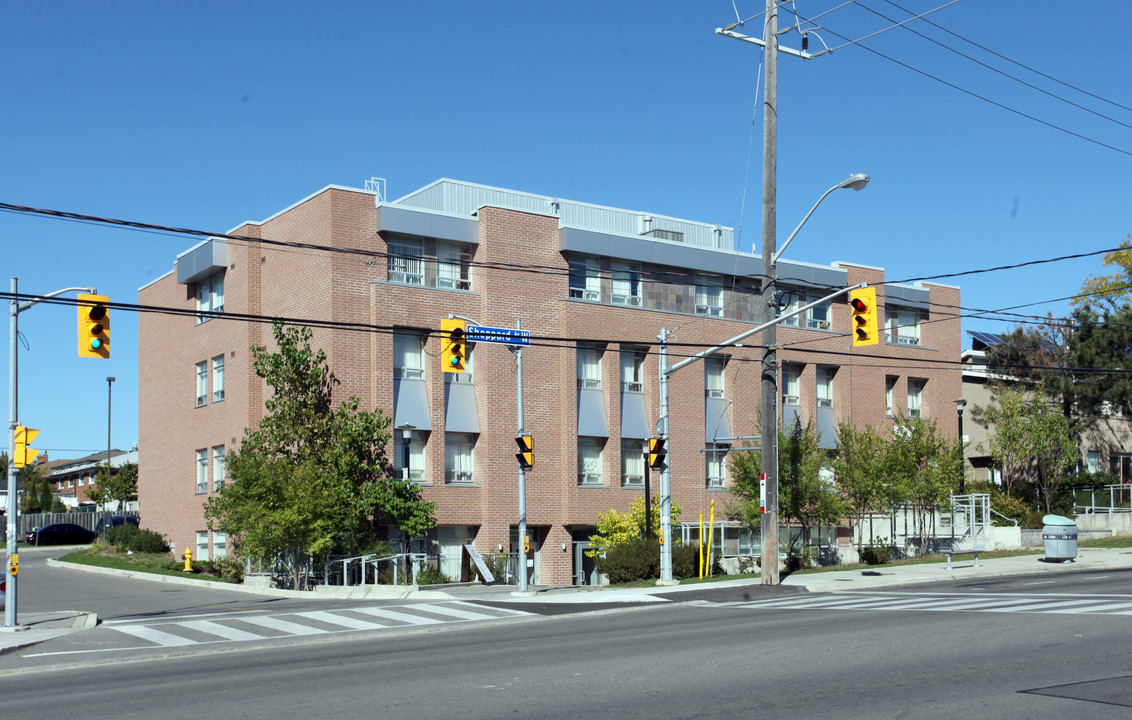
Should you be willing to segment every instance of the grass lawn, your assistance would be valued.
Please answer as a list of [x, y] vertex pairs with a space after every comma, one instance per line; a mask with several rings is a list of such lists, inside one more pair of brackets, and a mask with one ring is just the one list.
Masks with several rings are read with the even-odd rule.
[[173, 560], [168, 553], [156, 554], [144, 553], [122, 554], [110, 549], [105, 549], [94, 546], [92, 548], [73, 552], [59, 558], [59, 561], [108, 568], [179, 577], [186, 577], [204, 581], [227, 582], [214, 573], [212, 563], [193, 561], [194, 573], [183, 572], [184, 561]]

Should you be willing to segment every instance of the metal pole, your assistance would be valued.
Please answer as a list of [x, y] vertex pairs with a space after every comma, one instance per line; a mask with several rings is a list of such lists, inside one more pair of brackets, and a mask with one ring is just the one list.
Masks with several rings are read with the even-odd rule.
[[[778, 0], [766, 0], [764, 121], [762, 257], [763, 275], [761, 286], [762, 321], [770, 322], [776, 314], [776, 196]], [[776, 326], [772, 324], [763, 331], [763, 355], [761, 373], [762, 439], [761, 470], [766, 482], [765, 512], [761, 520], [761, 582], [765, 585], [777, 585], [779, 581], [778, 554], [778, 442]]]
[[[18, 423], [18, 301], [18, 278], [11, 277], [9, 365], [9, 419], [8, 482], [6, 502], [7, 554], [9, 559], [17, 553], [17, 470], [15, 466], [15, 430]], [[5, 569], [6, 594], [5, 619], [4, 625], [8, 627], [17, 627], [17, 577], [11, 573], [11, 563], [8, 562]]]
[[[527, 559], [523, 541], [527, 534], [526, 490], [525, 485], [526, 471], [520, 464], [518, 475], [518, 516], [519, 562], [518, 575], [519, 581], [518, 592], [524, 593], [528, 591]], [[516, 345], [514, 349], [516, 358], [517, 396], [517, 413], [518, 435], [525, 434], [524, 417], [522, 358], [522, 350], [521, 346]], [[516, 320], [516, 329], [521, 331], [521, 320]]]
[[[106, 476], [108, 480], [111, 473], [111, 418], [112, 396], [112, 384], [116, 378], [114, 377], [107, 377], [108, 387], [108, 410], [107, 433], [107, 463]], [[118, 513], [125, 513], [124, 502], [118, 509]]]
[[[958, 432], [960, 445], [963, 446], [964, 442], [963, 412], [966, 401], [962, 400], [957, 404], [958, 416]], [[960, 495], [965, 494], [965, 486], [966, 464], [965, 452], [961, 452], [961, 469], [962, 473], [960, 477], [959, 490]]]
[[650, 472], [648, 448], [648, 442], [646, 439], [643, 451], [644, 463], [644, 497], [645, 519], [645, 529], [644, 536], [647, 540], [652, 538], [651, 521], [651, 505]]
[[[661, 551], [660, 584], [671, 584], [673, 580], [671, 520], [670, 463], [667, 459], [673, 456], [675, 448], [667, 447], [668, 454], [661, 468], [659, 493], [661, 533], [662, 542]], [[661, 415], [658, 422], [658, 437], [667, 444], [669, 437], [669, 397], [668, 378], [670, 373], [667, 364], [667, 339], [669, 334], [666, 328], [662, 328], [659, 337], [660, 397]]]

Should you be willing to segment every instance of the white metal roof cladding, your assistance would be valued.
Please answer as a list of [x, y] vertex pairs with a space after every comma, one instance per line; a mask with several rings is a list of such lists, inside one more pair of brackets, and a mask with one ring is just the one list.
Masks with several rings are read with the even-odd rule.
[[481, 207], [492, 206], [556, 217], [560, 217], [560, 227], [571, 227], [627, 236], [649, 235], [672, 241], [676, 232], [680, 234], [680, 242], [690, 245], [730, 251], [734, 249], [733, 228], [679, 219], [650, 213], [631, 211], [463, 182], [442, 178], [397, 200], [393, 203], [470, 217], [476, 214]]

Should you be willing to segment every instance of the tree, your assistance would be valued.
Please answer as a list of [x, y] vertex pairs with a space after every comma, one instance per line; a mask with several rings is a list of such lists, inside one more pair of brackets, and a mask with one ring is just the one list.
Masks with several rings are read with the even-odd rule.
[[246, 429], [241, 447], [225, 456], [228, 480], [218, 496], [209, 497], [205, 510], [209, 528], [228, 533], [236, 550], [251, 558], [283, 561], [295, 589], [305, 586], [311, 557], [324, 557], [332, 552], [355, 553], [378, 541], [374, 532], [375, 524], [385, 520], [399, 525], [404, 539], [424, 536], [436, 524], [432, 514], [436, 504], [422, 500], [419, 486], [396, 479], [385, 453], [390, 419], [380, 411], [363, 411], [357, 398], [351, 397], [335, 407], [332, 393], [334, 382], [323, 351], [310, 348], [311, 330], [275, 324], [272, 331], [279, 350], [273, 353], [257, 345], [251, 349], [255, 374], [264, 379], [272, 392], [265, 404], [266, 414], [255, 429]]
[[1119, 249], [1105, 254], [1102, 263], [1107, 267], [1117, 266], [1119, 270], [1111, 275], [1089, 276], [1082, 285], [1080, 294], [1070, 301], [1075, 305], [1085, 305], [1095, 302], [1100, 303], [1115, 311], [1127, 304], [1132, 292], [1132, 234], [1120, 244]]
[[[635, 496], [627, 514], [614, 510], [599, 514], [595, 534], [590, 536], [591, 549], [586, 552], [591, 557], [601, 556], [607, 549], [631, 544], [644, 536], [646, 527], [644, 498]], [[652, 537], [658, 538], [661, 531], [660, 502], [651, 503], [649, 515]], [[671, 503], [671, 514], [673, 527], [677, 524], [682, 509], [677, 503]]]
[[884, 467], [888, 444], [884, 437], [872, 426], [859, 430], [848, 422], [842, 422], [838, 430], [838, 451], [832, 463], [837, 487], [856, 524], [858, 550], [862, 548], [864, 535], [862, 525], [865, 514], [888, 510]]
[[128, 503], [137, 500], [138, 474], [138, 466], [134, 463], [125, 463], [115, 471], [107, 462], [99, 464], [94, 487], [88, 487], [86, 492], [88, 499], [99, 505], [105, 505], [113, 501], [118, 501], [118, 512], [125, 512]]
[[950, 495], [958, 486], [962, 472], [963, 454], [961, 441], [948, 441], [940, 434], [935, 423], [921, 418], [897, 418], [885, 460], [885, 473], [890, 482], [888, 498], [890, 502], [907, 504], [912, 508], [915, 526], [918, 530], [920, 551], [926, 551], [930, 531], [927, 520], [934, 517], [935, 510], [949, 500]]

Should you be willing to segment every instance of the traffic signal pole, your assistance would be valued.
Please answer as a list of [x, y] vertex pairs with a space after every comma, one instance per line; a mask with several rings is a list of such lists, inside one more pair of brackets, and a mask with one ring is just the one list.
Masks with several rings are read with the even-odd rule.
[[[526, 470], [520, 462], [518, 473], [518, 534], [520, 547], [519, 560], [519, 578], [518, 593], [528, 593], [527, 556], [527, 548], [526, 544], [527, 532], [526, 487]], [[512, 349], [516, 357], [517, 395], [517, 421], [518, 429], [517, 434], [521, 435], [525, 433], [524, 417], [522, 346], [513, 346]], [[516, 329], [521, 331], [521, 320], [516, 320]]]
[[6, 585], [4, 627], [17, 627], [17, 577], [12, 559], [17, 556], [18, 511], [17, 494], [18, 469], [16, 465], [16, 430], [18, 423], [18, 315], [45, 299], [51, 298], [70, 292], [96, 293], [95, 288], [68, 288], [50, 293], [42, 297], [21, 304], [18, 299], [18, 278], [11, 277], [9, 356], [9, 414], [8, 481], [6, 501], [7, 556], [9, 561], [6, 565], [5, 574]]

